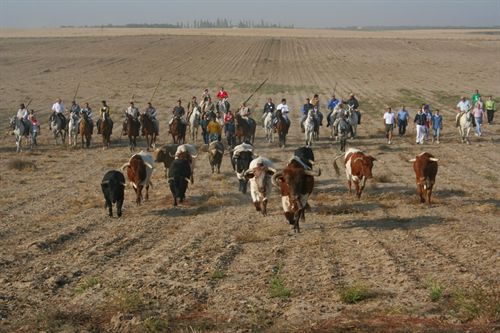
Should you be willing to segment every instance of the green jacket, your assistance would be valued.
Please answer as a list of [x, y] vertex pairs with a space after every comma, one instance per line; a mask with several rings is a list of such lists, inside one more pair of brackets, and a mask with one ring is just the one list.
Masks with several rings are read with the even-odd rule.
[[485, 103], [485, 110], [496, 110], [496, 108], [495, 101], [493, 100], [487, 100]]
[[473, 94], [471, 99], [472, 101], [472, 105], [475, 105], [478, 100], [480, 99], [481, 95], [478, 93], [474, 94]]

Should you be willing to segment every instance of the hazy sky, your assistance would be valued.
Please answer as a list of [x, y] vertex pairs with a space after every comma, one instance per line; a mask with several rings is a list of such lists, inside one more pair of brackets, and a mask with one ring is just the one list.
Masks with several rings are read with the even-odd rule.
[[57, 27], [63, 25], [89, 25], [139, 23], [173, 23], [204, 19], [215, 20], [219, 18], [227, 18], [235, 23], [241, 19], [257, 21], [261, 19], [270, 22], [303, 27], [383, 26], [398, 26], [402, 25], [421, 26], [487, 26], [500, 25], [500, 0], [323, 0], [148, 0], [0, 0], [0, 27]]

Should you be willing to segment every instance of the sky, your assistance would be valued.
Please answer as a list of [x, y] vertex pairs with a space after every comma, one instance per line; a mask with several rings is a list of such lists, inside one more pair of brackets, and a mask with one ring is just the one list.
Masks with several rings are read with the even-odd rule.
[[121, 25], [129, 23], [177, 23], [203, 19], [214, 21], [218, 18], [226, 18], [234, 23], [243, 20], [263, 21], [307, 28], [319, 28], [360, 26], [500, 26], [500, 0], [322, 0], [141, 0], [0, 0], [0, 28], [58, 27], [64, 25], [82, 26], [87, 25]]

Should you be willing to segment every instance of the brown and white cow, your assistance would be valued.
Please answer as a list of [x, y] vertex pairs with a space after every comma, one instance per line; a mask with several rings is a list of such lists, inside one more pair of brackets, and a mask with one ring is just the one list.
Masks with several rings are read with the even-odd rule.
[[251, 161], [248, 169], [244, 173], [245, 178], [249, 179], [251, 197], [257, 211], [260, 211], [265, 217], [267, 214], [267, 208], [268, 198], [272, 191], [272, 184], [271, 177], [276, 171], [273, 167], [272, 161], [264, 157], [259, 156]]
[[288, 222], [293, 225], [294, 232], [300, 232], [299, 221], [300, 219], [305, 220], [305, 209], [309, 207], [307, 201], [314, 188], [314, 177], [321, 175], [321, 169], [316, 173], [311, 170], [307, 165], [296, 156], [291, 159], [286, 168], [275, 173], [272, 178], [272, 183], [276, 186], [280, 188], [282, 199], [282, 204], [285, 216]]
[[415, 173], [416, 177], [417, 193], [419, 194], [421, 203], [425, 203], [427, 196], [428, 205], [431, 206], [431, 196], [433, 187], [435, 183], [435, 180], [438, 169], [437, 159], [431, 153], [423, 152], [415, 157], [415, 158], [408, 161], [413, 162], [413, 166]]
[[153, 169], [154, 164], [152, 155], [148, 153], [141, 151], [141, 152], [132, 156], [129, 161], [122, 166], [121, 170], [127, 169], [127, 177], [129, 181], [133, 187], [136, 194], [136, 201], [137, 205], [140, 205], [142, 198], [142, 191], [145, 186], [146, 189], [145, 200], [148, 200], [148, 196], [149, 186], [152, 185], [151, 180]]
[[336, 174], [339, 175], [339, 169], [336, 162], [340, 157], [344, 156], [344, 161], [349, 190], [350, 194], [352, 190], [352, 183], [354, 183], [356, 190], [356, 194], [359, 200], [366, 183], [366, 180], [372, 178], [372, 174], [373, 162], [377, 160], [371, 156], [366, 154], [360, 150], [353, 148], [349, 148], [345, 153], [335, 157], [333, 164]]

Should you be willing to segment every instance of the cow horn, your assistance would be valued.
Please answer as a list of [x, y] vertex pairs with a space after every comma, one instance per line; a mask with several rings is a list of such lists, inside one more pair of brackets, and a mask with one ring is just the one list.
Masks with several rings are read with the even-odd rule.
[[315, 165], [315, 162], [313, 160], [309, 160], [309, 162], [311, 165]]
[[189, 181], [190, 183], [191, 179], [186, 177], [185, 179], [188, 183]]
[[173, 154], [170, 152], [167, 153], [171, 156], [169, 157], [175, 158], [176, 157], [175, 154]]
[[436, 158], [432, 158], [431, 156], [430, 161], [433, 161], [436, 162], [440, 160]]
[[120, 169], [123, 170], [127, 167], [130, 166], [130, 163], [129, 162], [125, 163], [124, 165], [122, 165]]
[[311, 176], [316, 177], [321, 175], [321, 169], [318, 169], [318, 170], [317, 174], [310, 170], [305, 170], [305, 174]]
[[104, 180], [106, 181], [102, 181], [101, 184], [104, 185], [109, 183], [111, 181], [109, 180]]
[[415, 162], [416, 160], [416, 158], [412, 158], [414, 159], [410, 159], [409, 162]]
[[268, 170], [273, 172], [274, 173], [278, 172], [277, 171], [277, 170], [271, 167], [268, 167]]
[[120, 184], [123, 186], [126, 186], [126, 183], [121, 182]]
[[224, 152], [223, 150], [218, 149], [215, 151], [217, 151], [221, 154], [225, 153]]
[[144, 164], [149, 168], [153, 169], [153, 166], [149, 163], [144, 161]]
[[282, 176], [283, 171], [279, 171], [275, 173], [274, 174], [271, 179], [272, 180], [272, 184], [275, 186], [279, 187], [279, 184], [277, 183], [277, 179]]
[[197, 158], [198, 154], [193, 154], [190, 156], [194, 159]]

